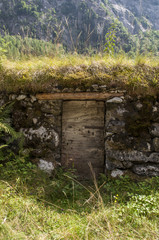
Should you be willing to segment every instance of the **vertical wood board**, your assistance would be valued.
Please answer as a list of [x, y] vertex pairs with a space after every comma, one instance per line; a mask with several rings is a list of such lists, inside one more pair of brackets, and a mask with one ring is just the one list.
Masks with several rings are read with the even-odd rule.
[[90, 161], [96, 174], [102, 173], [104, 168], [104, 101], [64, 101], [63, 104], [62, 130], [62, 165], [68, 168], [74, 167], [79, 175], [85, 178], [90, 178], [90, 169], [88, 165]]

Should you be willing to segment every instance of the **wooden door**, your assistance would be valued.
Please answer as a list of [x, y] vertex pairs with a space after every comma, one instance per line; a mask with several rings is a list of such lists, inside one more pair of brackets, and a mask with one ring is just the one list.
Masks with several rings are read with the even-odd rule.
[[84, 178], [90, 178], [91, 174], [89, 165], [87, 164], [90, 162], [93, 168], [96, 175], [103, 172], [104, 168], [104, 101], [64, 101], [63, 104], [62, 130], [62, 165], [68, 168], [73, 168], [77, 169], [77, 174]]

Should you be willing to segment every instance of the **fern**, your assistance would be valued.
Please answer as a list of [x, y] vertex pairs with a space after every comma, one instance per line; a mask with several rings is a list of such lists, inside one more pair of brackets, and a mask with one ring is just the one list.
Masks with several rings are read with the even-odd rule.
[[10, 134], [13, 138], [17, 138], [18, 136], [17, 137], [18, 134], [8, 123], [2, 122], [1, 118], [0, 121], [0, 132], [4, 131], [5, 133]]
[[5, 144], [0, 146], [0, 150], [5, 147], [7, 147], [9, 146]]
[[10, 113], [12, 109], [14, 102], [10, 103], [7, 103], [1, 106], [0, 109], [0, 122], [6, 121], [4, 122], [8, 121], [6, 122], [10, 121]]
[[[8, 144], [12, 142], [13, 140], [18, 139], [21, 135], [22, 134], [17, 132], [11, 127], [10, 122], [10, 113], [13, 106], [14, 102], [13, 103], [9, 103], [5, 104], [4, 105], [0, 107], [0, 130], [1, 136], [6, 135], [4, 134], [9, 134], [11, 137], [7, 143]], [[2, 148], [2, 146], [4, 146], [3, 144], [0, 148]]]

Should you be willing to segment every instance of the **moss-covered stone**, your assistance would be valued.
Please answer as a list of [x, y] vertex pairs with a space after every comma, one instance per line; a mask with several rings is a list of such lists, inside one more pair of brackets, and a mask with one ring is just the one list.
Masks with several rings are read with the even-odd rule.
[[136, 137], [138, 136], [142, 137], [146, 137], [148, 135], [149, 131], [149, 127], [151, 126], [152, 118], [153, 105], [155, 98], [151, 96], [147, 96], [146, 98], [140, 100], [140, 103], [141, 107], [139, 107], [139, 103], [137, 102], [138, 103], [132, 102], [134, 103], [128, 102], [127, 104], [127, 108], [128, 112], [125, 113], [125, 121], [126, 123], [125, 128], [128, 135], [131, 135]]

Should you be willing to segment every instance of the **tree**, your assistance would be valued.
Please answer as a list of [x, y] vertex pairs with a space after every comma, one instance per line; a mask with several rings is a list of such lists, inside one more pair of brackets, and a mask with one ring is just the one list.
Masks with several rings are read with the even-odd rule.
[[104, 51], [112, 55], [114, 54], [115, 50], [116, 34], [117, 30], [116, 29], [117, 24], [115, 21], [109, 28], [107, 34], [106, 32], [105, 38], [106, 42], [105, 43], [105, 47]]

